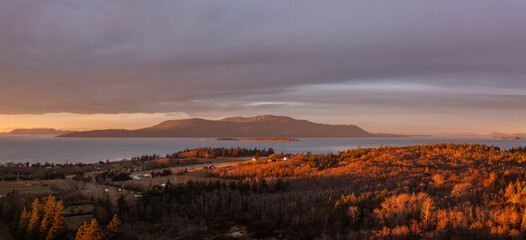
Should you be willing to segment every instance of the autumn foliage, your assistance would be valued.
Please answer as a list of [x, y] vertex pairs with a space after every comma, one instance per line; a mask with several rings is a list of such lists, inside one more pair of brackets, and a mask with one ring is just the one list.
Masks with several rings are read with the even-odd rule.
[[15, 227], [17, 239], [43, 239], [47, 240], [60, 239], [64, 238], [64, 220], [65, 216], [63, 211], [64, 207], [62, 201], [56, 201], [54, 196], [50, 196], [42, 202], [37, 198], [35, 198], [31, 205], [31, 209], [24, 207], [19, 217], [18, 225]]
[[[207, 174], [210, 180], [187, 180], [182, 183], [149, 186], [132, 204], [121, 198], [115, 207], [108, 201], [108, 217], [95, 219], [82, 225], [76, 233], [75, 239], [225, 239], [233, 226], [247, 230], [249, 238], [258, 239], [500, 239], [526, 239], [526, 148], [517, 148], [505, 150], [490, 146], [463, 144], [429, 144], [403, 147], [360, 148], [336, 153], [316, 154], [269, 154], [256, 160], [244, 162], [232, 167], [203, 170], [199, 174]], [[53, 197], [37, 199], [31, 204], [20, 204], [20, 218], [16, 221], [19, 232], [17, 239], [41, 239], [56, 235], [54, 229], [59, 229], [61, 217], [56, 210], [61, 207]], [[206, 153], [207, 149], [185, 152]], [[160, 164], [168, 160], [163, 159], [154, 163]], [[0, 202], [6, 207], [6, 199]], [[7, 216], [2, 209], [1, 217]], [[110, 220], [114, 213], [119, 213]]]
[[[288, 161], [269, 162], [265, 161], [244, 163], [231, 169], [217, 169], [210, 173], [215, 176], [227, 179], [245, 179], [262, 180], [283, 179], [290, 182], [290, 190], [283, 195], [289, 195], [291, 200], [281, 203], [295, 210], [289, 210], [290, 217], [280, 216], [281, 228], [290, 233], [289, 237], [311, 238], [318, 237], [315, 232], [323, 232], [325, 237], [360, 239], [441, 239], [455, 237], [463, 239], [517, 239], [526, 236], [526, 178], [526, 151], [522, 148], [506, 150], [488, 146], [464, 144], [431, 144], [402, 147], [359, 148], [342, 152], [316, 155], [310, 154], [298, 154]], [[293, 233], [301, 229], [317, 229], [313, 231], [306, 230], [298, 235]], [[303, 198], [294, 198], [294, 194], [302, 194]]]

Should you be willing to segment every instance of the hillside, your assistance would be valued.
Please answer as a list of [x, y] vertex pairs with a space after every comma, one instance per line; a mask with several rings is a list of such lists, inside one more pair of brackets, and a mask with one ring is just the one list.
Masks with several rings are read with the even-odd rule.
[[207, 137], [211, 138], [222, 137], [280, 137], [311, 138], [323, 138], [364, 137], [373, 137], [381, 135], [372, 134], [354, 125], [333, 125], [316, 123], [305, 120], [300, 120], [282, 116], [264, 115], [265, 116], [247, 117], [237, 117], [227, 118], [220, 120], [208, 120], [195, 118], [191, 119], [175, 120], [165, 121], [155, 126], [133, 130], [114, 129], [77, 132], [60, 135], [59, 137]]

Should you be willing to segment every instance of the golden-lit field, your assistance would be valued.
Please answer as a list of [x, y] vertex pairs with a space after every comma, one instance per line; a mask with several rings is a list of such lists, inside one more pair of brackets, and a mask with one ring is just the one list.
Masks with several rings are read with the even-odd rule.
[[50, 193], [54, 192], [50, 189], [50, 187], [46, 181], [3, 181], [5, 182], [0, 182], [0, 194], [5, 195], [13, 191], [16, 191], [20, 193]]
[[[198, 180], [203, 181], [215, 180], [226, 181], [223, 179], [209, 176], [202, 169], [203, 167], [213, 165], [218, 168], [222, 168], [234, 166], [239, 163], [252, 159], [247, 157], [241, 157], [239, 158], [234, 158], [216, 159], [212, 161], [209, 159], [199, 159], [198, 164], [190, 165], [182, 167], [177, 167], [167, 168], [176, 174], [170, 176], [151, 178], [144, 178], [144, 174], [150, 173], [150, 171], [138, 171], [130, 175], [132, 177], [137, 176], [141, 176], [141, 180], [132, 180], [120, 182], [115, 182], [111, 185], [107, 185], [91, 182], [82, 182], [71, 179], [72, 176], [68, 176], [64, 179], [48, 180], [0, 181], [0, 194], [5, 195], [14, 191], [19, 193], [36, 194], [55, 194], [60, 193], [66, 196], [80, 195], [89, 198], [93, 197], [95, 199], [101, 198], [107, 196], [114, 204], [119, 195], [125, 195], [126, 199], [132, 199], [138, 193], [130, 190], [125, 190], [126, 186], [131, 184], [145, 186], [164, 184], [168, 181], [172, 183], [181, 183], [186, 180], [190, 180], [194, 181]], [[122, 187], [122, 192], [117, 190]], [[185, 168], [189, 172], [184, 172]], [[110, 192], [105, 192], [106, 188]]]
[[[212, 165], [219, 169], [221, 169], [235, 166], [242, 162], [246, 162], [252, 158], [242, 157], [238, 158], [215, 159], [212, 161], [209, 159], [199, 159], [199, 163], [182, 167], [175, 167], [169, 168], [174, 174], [169, 176], [165, 176], [152, 178], [147, 178], [143, 175], [148, 174], [152, 171], [137, 171], [130, 175], [130, 177], [141, 177], [141, 180], [131, 180], [119, 182], [113, 182], [112, 186], [119, 186], [124, 189], [126, 189], [131, 185], [140, 186], [147, 188], [148, 186], [164, 184], [168, 181], [173, 184], [177, 184], [182, 183], [187, 180], [194, 181], [216, 181], [227, 182], [234, 181], [215, 177], [208, 174], [208, 171], [204, 171], [203, 168]], [[158, 169], [153, 171], [159, 171], [164, 169]], [[187, 172], [184, 171], [186, 168]]]
[[194, 171], [183, 173], [179, 175], [174, 175], [162, 177], [149, 178], [145, 178], [140, 180], [131, 180], [124, 182], [119, 182], [123, 188], [127, 188], [131, 185], [138, 186], [142, 186], [145, 190], [148, 186], [159, 185], [167, 183], [168, 181], [173, 184], [178, 184], [182, 183], [186, 181], [199, 181], [203, 182], [214, 181], [226, 182], [227, 183], [236, 180], [225, 179], [219, 178], [212, 176], [208, 175], [207, 171], [200, 170]]
[[[117, 187], [103, 185], [95, 183], [90, 183], [82, 182], [66, 178], [67, 179], [47, 180], [38, 180], [16, 181], [10, 181], [0, 182], [0, 194], [5, 195], [14, 191], [21, 193], [41, 195], [52, 194], [59, 194], [67, 199], [70, 198], [80, 198], [89, 199], [92, 197], [95, 199], [106, 197], [115, 202], [119, 195], [123, 194], [127, 198], [133, 197], [136, 193], [128, 191], [119, 192]], [[104, 189], [108, 189], [110, 192], [104, 192]]]

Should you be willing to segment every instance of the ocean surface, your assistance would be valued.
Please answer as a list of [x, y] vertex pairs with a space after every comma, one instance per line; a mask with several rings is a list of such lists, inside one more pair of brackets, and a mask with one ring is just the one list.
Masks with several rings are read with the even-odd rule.
[[84, 162], [88, 163], [109, 160], [118, 160], [146, 154], [158, 154], [163, 155], [176, 152], [188, 148], [207, 147], [220, 147], [273, 148], [275, 152], [295, 153], [304, 152], [320, 153], [335, 152], [358, 147], [399, 146], [433, 143], [476, 143], [497, 146], [503, 149], [521, 146], [526, 146], [526, 139], [514, 140], [505, 140], [475, 137], [415, 137], [393, 138], [308, 138], [302, 139], [298, 142], [236, 141], [215, 141], [211, 139], [187, 138], [57, 138], [50, 136], [24, 136], [0, 135], [0, 163], [15, 162], [27, 162], [34, 163], [39, 162], [62, 163]]

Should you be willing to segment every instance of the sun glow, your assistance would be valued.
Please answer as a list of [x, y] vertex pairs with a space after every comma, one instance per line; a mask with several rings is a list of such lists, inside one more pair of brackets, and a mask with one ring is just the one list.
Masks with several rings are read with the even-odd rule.
[[165, 120], [185, 118], [189, 115], [182, 113], [130, 113], [108, 114], [85, 114], [63, 113], [49, 113], [47, 114], [26, 114], [8, 115], [6, 114], [0, 115], [0, 132], [8, 132], [14, 129], [21, 128], [52, 128], [64, 130], [82, 130], [105, 129], [111, 128], [120, 129], [129, 129], [140, 128], [155, 124]]

